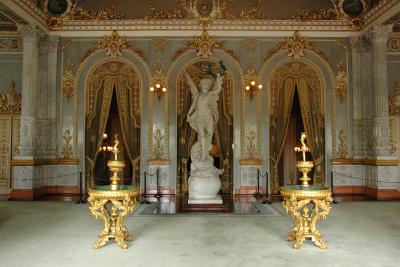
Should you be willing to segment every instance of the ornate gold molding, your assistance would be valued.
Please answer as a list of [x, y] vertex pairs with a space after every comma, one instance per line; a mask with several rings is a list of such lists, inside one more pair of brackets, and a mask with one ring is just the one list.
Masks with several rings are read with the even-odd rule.
[[346, 138], [347, 138], [343, 129], [341, 129], [338, 134], [338, 138], [339, 142], [337, 151], [336, 156], [341, 159], [345, 159], [348, 158], [348, 147], [346, 143]]
[[164, 52], [166, 46], [167, 40], [164, 38], [158, 38], [154, 40], [152, 46], [153, 44], [153, 49], [157, 52]]
[[163, 160], [166, 159], [164, 147], [164, 142], [165, 136], [162, 134], [160, 129], [157, 129], [155, 134], [153, 137], [155, 141], [155, 143], [153, 147], [153, 159], [159, 160]]
[[73, 157], [73, 153], [71, 141], [72, 140], [72, 136], [69, 129], [67, 129], [63, 137], [64, 141], [64, 143], [62, 151], [62, 159], [72, 159]]
[[400, 115], [400, 81], [396, 81], [394, 85], [395, 94], [389, 96], [389, 111], [390, 115]]
[[73, 97], [74, 94], [75, 78], [72, 72], [73, 63], [69, 60], [67, 60], [66, 67], [65, 71], [62, 78], [62, 87], [63, 95], [67, 98], [67, 102], [69, 102], [70, 98]]
[[350, 49], [348, 45], [340, 40], [341, 39], [336, 39], [336, 42], [338, 46], [339, 47], [347, 52], [349, 52]]
[[328, 62], [328, 59], [324, 52], [323, 52], [317, 48], [314, 42], [310, 42], [306, 36], [301, 36], [297, 29], [292, 36], [286, 37], [286, 40], [277, 42], [276, 47], [266, 53], [264, 57], [264, 62], [272, 58], [273, 56], [281, 51], [286, 51], [289, 57], [292, 57], [297, 59], [303, 56], [306, 50], [313, 51], [323, 59]]
[[7, 93], [0, 95], [0, 113], [17, 113], [21, 112], [21, 102], [22, 104], [21, 94], [18, 95], [16, 92], [16, 86], [14, 81], [12, 81], [10, 85]]
[[193, 49], [197, 51], [197, 56], [201, 56], [204, 59], [206, 59], [213, 55], [213, 50], [219, 49], [224, 51], [234, 58], [237, 61], [239, 61], [239, 57], [234, 50], [227, 48], [223, 42], [217, 41], [215, 36], [210, 36], [206, 29], [204, 28], [201, 35], [194, 38], [194, 40], [188, 40], [184, 41], [185, 46], [176, 51], [173, 57], [172, 56], [172, 61], [174, 61], [187, 51]]
[[258, 42], [256, 39], [245, 39], [244, 38], [243, 43], [245, 47], [247, 52], [255, 52]]
[[298, 21], [306, 21], [313, 20], [317, 21], [324, 20], [335, 20], [340, 18], [340, 15], [336, 9], [332, 8], [329, 9], [321, 8], [317, 11], [311, 11], [307, 10], [302, 7], [300, 7], [298, 3], [294, 3], [293, 5], [293, 9], [297, 12], [297, 15], [293, 16], [292, 19]]
[[342, 104], [347, 95], [348, 88], [347, 87], [347, 77], [345, 69], [345, 66], [343, 61], [341, 61], [336, 65], [337, 69], [337, 73], [335, 79], [335, 88], [337, 97], [339, 97]]
[[112, 57], [117, 57], [121, 56], [124, 50], [129, 50], [138, 56], [144, 61], [147, 61], [143, 51], [133, 46], [134, 42], [126, 40], [126, 36], [120, 36], [117, 31], [113, 30], [110, 35], [103, 35], [103, 39], [95, 42], [95, 47], [89, 48], [81, 58], [79, 63], [81, 64], [87, 59], [95, 53], [100, 50], [106, 50], [106, 55]]

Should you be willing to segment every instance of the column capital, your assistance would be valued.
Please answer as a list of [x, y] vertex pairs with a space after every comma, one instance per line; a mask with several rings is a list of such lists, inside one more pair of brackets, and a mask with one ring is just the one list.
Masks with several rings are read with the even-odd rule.
[[393, 25], [374, 25], [369, 31], [369, 37], [371, 38], [372, 44], [377, 43], [382, 43], [386, 44], [387, 40], [388, 40], [389, 34], [392, 30]]
[[24, 40], [27, 39], [34, 39], [38, 40], [40, 36], [40, 31], [37, 27], [37, 26], [32, 25], [28, 25], [18, 24], [17, 27], [19, 32]]
[[48, 36], [47, 39], [47, 41], [49, 52], [56, 52], [58, 51], [60, 38], [57, 36]]

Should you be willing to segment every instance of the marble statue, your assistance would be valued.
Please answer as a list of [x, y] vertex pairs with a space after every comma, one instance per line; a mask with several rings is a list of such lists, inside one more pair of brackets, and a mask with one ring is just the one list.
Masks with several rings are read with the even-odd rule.
[[222, 78], [220, 74], [216, 75], [215, 84], [211, 90], [212, 80], [208, 78], [201, 79], [197, 87], [189, 75], [185, 72], [186, 78], [190, 88], [192, 96], [192, 104], [188, 112], [187, 119], [190, 125], [197, 132], [197, 140], [191, 149], [190, 154], [192, 162], [189, 183], [189, 204], [196, 204], [207, 203], [222, 204], [222, 200], [218, 193], [221, 186], [221, 182], [219, 176], [224, 171], [214, 167], [214, 162], [213, 157], [209, 155], [212, 144], [212, 139], [215, 127], [218, 121], [218, 100], [222, 87]]

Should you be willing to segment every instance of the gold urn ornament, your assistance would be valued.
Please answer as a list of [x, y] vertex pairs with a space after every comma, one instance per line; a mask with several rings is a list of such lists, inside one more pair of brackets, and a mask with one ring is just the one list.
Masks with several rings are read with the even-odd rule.
[[118, 160], [118, 155], [120, 151], [118, 147], [119, 144], [118, 135], [115, 135], [115, 141], [114, 147], [112, 147], [111, 151], [114, 155], [114, 160], [108, 160], [107, 165], [112, 172], [113, 172], [113, 176], [110, 179], [111, 183], [110, 184], [110, 189], [113, 190], [119, 190], [121, 178], [118, 175], [122, 170], [125, 166], [125, 162], [123, 161]]
[[297, 161], [296, 164], [297, 169], [301, 172], [302, 172], [303, 176], [300, 178], [301, 184], [301, 186], [310, 186], [309, 181], [311, 181], [311, 179], [308, 175], [308, 173], [313, 169], [314, 165], [313, 161], [306, 161], [306, 152], [310, 152], [310, 150], [308, 146], [307, 146], [305, 142], [306, 138], [306, 134], [305, 133], [301, 133], [301, 137], [300, 141], [302, 145], [300, 146], [302, 147], [296, 147], [294, 148], [295, 152], [299, 152], [302, 153], [302, 161]]

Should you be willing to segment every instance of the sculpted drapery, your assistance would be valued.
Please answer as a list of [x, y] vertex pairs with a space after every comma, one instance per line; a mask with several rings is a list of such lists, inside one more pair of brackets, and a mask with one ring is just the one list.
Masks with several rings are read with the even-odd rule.
[[116, 91], [120, 123], [126, 152], [129, 157], [132, 164], [133, 176], [135, 176], [135, 169], [137, 172], [140, 149], [140, 101], [139, 97], [140, 81], [135, 70], [131, 67], [121, 62], [109, 62], [100, 66], [89, 76], [86, 91], [86, 113], [85, 122], [86, 128], [85, 157], [87, 162], [86, 167], [86, 173], [93, 175], [93, 170], [98, 154], [98, 149], [102, 142], [102, 136], [106, 128], [109, 114], [113, 91]]
[[271, 184], [273, 193], [277, 193], [279, 189], [279, 161], [281, 158], [287, 132], [293, 100], [294, 90], [297, 88], [300, 100], [301, 112], [303, 122], [315, 166], [314, 177], [314, 183], [319, 184], [323, 183], [324, 171], [324, 152], [325, 148], [324, 137], [324, 113], [323, 88], [322, 79], [315, 69], [303, 62], [293, 61], [278, 67], [271, 76], [270, 129], [270, 154]]

